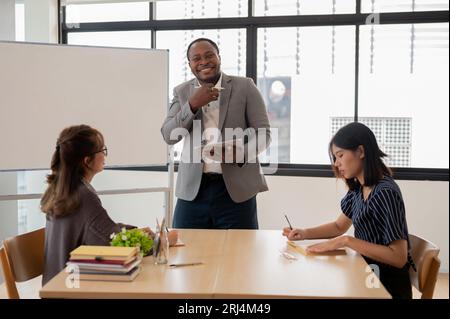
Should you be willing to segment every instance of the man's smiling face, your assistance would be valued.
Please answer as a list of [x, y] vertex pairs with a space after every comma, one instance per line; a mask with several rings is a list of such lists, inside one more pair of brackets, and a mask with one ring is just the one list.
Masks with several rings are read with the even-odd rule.
[[190, 49], [188, 53], [189, 61], [189, 65], [192, 72], [199, 81], [201, 83], [211, 83], [215, 84], [218, 80], [220, 76], [220, 66], [221, 62], [220, 57], [217, 51], [214, 46], [210, 43], [206, 41], [201, 41], [193, 44]]

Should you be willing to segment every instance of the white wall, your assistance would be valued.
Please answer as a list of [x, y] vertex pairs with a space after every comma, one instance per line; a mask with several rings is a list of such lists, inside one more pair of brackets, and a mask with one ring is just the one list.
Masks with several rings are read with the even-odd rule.
[[[0, 40], [15, 41], [25, 40], [29, 42], [56, 43], [58, 42], [58, 0], [24, 0], [20, 2], [13, 0], [0, 0]], [[24, 13], [25, 35], [25, 39], [16, 38], [16, 8], [17, 10], [16, 3], [23, 3]], [[22, 30], [22, 26], [18, 26]]]
[[2, 0], [0, 3], [0, 40], [15, 41], [15, 0]]
[[25, 8], [25, 40], [29, 42], [56, 43], [58, 42], [58, 4], [57, 0], [24, 0]]

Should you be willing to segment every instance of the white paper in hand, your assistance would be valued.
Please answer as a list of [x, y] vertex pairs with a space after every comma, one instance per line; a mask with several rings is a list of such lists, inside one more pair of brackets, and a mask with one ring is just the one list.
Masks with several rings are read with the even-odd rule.
[[207, 144], [203, 147], [202, 152], [202, 157], [205, 162], [210, 163], [222, 163], [222, 154], [225, 150], [225, 163], [233, 163], [233, 155], [234, 149], [236, 152], [236, 159], [239, 163], [239, 158], [243, 158], [244, 154], [244, 146], [242, 140], [230, 140], [216, 143]]

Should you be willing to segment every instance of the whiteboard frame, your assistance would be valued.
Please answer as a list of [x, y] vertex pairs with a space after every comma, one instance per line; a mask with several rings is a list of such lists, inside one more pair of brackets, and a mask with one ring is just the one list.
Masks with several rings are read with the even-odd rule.
[[[99, 50], [107, 49], [120, 50], [127, 51], [125, 50], [140, 51], [167, 52], [167, 60], [165, 73], [166, 77], [164, 101], [165, 106], [163, 110], [162, 106], [160, 112], [165, 112], [163, 118], [167, 115], [167, 111], [170, 103], [169, 98], [169, 55], [167, 49], [128, 48], [104, 46], [74, 45], [58, 44], [47, 43], [29, 42], [7, 41], [0, 40], [0, 44], [10, 44], [19, 46], [24, 45], [32, 45], [49, 47], [70, 48], [76, 48], [101, 49]], [[159, 166], [168, 164], [168, 153], [166, 150], [166, 154], [161, 156], [161, 159], [154, 162], [143, 162], [138, 164], [131, 162], [130, 164], [126, 163], [116, 164], [113, 159], [114, 164], [107, 164], [104, 168], [113, 168], [146, 167]], [[44, 170], [48, 170], [50, 167], [50, 163], [52, 152], [49, 154], [47, 164], [41, 168], [42, 164], [29, 166], [24, 166], [18, 163], [16, 167], [10, 167], [14, 165], [0, 166], [0, 172]], [[53, 137], [55, 142], [57, 138], [57, 135], [66, 125], [62, 124], [60, 131]], [[103, 130], [99, 128], [104, 134], [108, 145], [108, 135]], [[161, 137], [160, 152], [163, 148], [162, 145], [165, 144]], [[159, 129], [155, 135], [160, 136]], [[71, 122], [74, 125], [81, 123], [75, 122]], [[88, 120], [82, 120], [85, 123], [90, 121]], [[149, 120], [149, 125], [153, 124]], [[162, 120], [160, 124], [162, 126]], [[90, 125], [96, 127], [95, 125]]]
[[[144, 193], [163, 192], [165, 195], [165, 217], [168, 226], [172, 224], [174, 192], [174, 148], [170, 145], [166, 145], [166, 164], [168, 168], [168, 187], [157, 187], [137, 189], [121, 189], [97, 191], [98, 195], [114, 195], [136, 193]], [[12, 194], [0, 195], [0, 202], [7, 201], [14, 201], [36, 199], [40, 199], [44, 194], [28, 193], [30, 194]], [[158, 49], [126, 48], [103, 46], [71, 45], [69, 46], [73, 47], [104, 48], [128, 50], [126, 49], [139, 50], [167, 51], [169, 50]], [[68, 46], [70, 45], [32, 42], [26, 42], [8, 41], [0, 40], [0, 44], [4, 43], [19, 44], [41, 45], [52, 46]], [[166, 115], [170, 105], [169, 96], [169, 69], [170, 57], [168, 54], [166, 67], [167, 77], [167, 81], [166, 86], [167, 90], [166, 95]], [[49, 168], [12, 169], [4, 169], [0, 168], [0, 173], [5, 172], [33, 171], [40, 170], [48, 170]], [[140, 165], [129, 165], [125, 166], [119, 165], [114, 165], [110, 166], [105, 166], [105, 168], [120, 168], [137, 167], [143, 167]], [[144, 166], [160, 166], [160, 164], [150, 164]]]

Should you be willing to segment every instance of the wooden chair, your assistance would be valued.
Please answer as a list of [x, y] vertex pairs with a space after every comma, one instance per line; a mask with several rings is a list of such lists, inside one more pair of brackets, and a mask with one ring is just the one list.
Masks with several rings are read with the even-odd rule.
[[422, 294], [421, 299], [432, 299], [441, 262], [438, 257], [440, 250], [436, 245], [427, 240], [411, 234], [410, 233], [409, 238], [411, 246], [411, 254], [416, 266], [417, 273], [411, 266], [409, 272], [412, 285]]
[[0, 247], [0, 262], [4, 277], [8, 298], [13, 299], [19, 299], [20, 297], [17, 289], [16, 282], [23, 282], [39, 276], [43, 273], [44, 265], [44, 251], [45, 227], [34, 231], [3, 240], [3, 247]]

